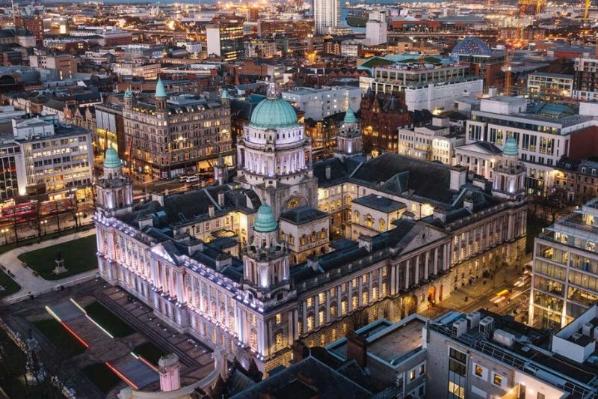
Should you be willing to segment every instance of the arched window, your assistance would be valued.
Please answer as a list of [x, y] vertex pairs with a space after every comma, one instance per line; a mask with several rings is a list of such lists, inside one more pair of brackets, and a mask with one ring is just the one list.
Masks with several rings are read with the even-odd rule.
[[386, 228], [386, 221], [382, 218], [380, 218], [379, 221], [379, 227], [380, 231], [384, 231]]
[[369, 214], [367, 214], [366, 217], [365, 223], [367, 227], [372, 228], [374, 223], [373, 217]]

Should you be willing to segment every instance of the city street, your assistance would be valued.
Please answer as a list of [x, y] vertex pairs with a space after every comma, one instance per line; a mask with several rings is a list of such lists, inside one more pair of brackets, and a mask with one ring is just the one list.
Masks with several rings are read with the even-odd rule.
[[446, 312], [453, 310], [465, 312], [472, 312], [483, 308], [499, 314], [512, 315], [519, 321], [527, 321], [529, 294], [531, 278], [515, 272], [513, 268], [506, 268], [497, 272], [493, 278], [481, 279], [469, 286], [457, 290], [440, 304], [433, 307], [423, 313], [426, 317], [435, 318]]

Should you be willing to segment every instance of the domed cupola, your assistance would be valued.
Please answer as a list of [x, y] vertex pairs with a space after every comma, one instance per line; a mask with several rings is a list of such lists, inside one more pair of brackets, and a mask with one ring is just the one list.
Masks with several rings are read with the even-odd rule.
[[104, 176], [109, 177], [116, 176], [120, 174], [122, 165], [122, 162], [118, 155], [117, 151], [111, 147], [106, 150], [105, 155], [103, 166], [104, 170]]
[[250, 122], [251, 126], [263, 129], [272, 129], [290, 127], [297, 125], [297, 115], [293, 107], [285, 100], [281, 98], [272, 98], [268, 97], [260, 102], [253, 111]]
[[513, 157], [517, 158], [518, 156], [518, 145], [516, 140], [513, 136], [509, 136], [506, 140], [505, 144], [503, 148], [503, 155], [509, 157]]

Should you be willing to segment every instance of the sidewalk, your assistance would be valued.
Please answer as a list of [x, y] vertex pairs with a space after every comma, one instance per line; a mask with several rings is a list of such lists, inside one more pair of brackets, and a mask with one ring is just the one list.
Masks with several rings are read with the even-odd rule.
[[3, 302], [8, 304], [18, 302], [27, 298], [31, 295], [38, 295], [49, 292], [60, 286], [67, 286], [82, 282], [95, 277], [98, 270], [92, 270], [58, 280], [46, 280], [39, 276], [35, 276], [32, 269], [25, 267], [23, 263], [17, 257], [23, 253], [51, 246], [65, 242], [95, 234], [95, 228], [83, 231], [77, 232], [23, 247], [19, 247], [0, 255], [0, 264], [2, 265], [14, 275], [14, 280], [21, 286], [21, 290], [16, 293], [2, 299]]

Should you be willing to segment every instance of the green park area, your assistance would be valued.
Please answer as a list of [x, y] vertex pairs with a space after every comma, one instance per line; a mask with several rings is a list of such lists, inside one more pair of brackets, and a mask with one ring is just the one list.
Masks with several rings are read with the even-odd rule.
[[151, 363], [157, 366], [160, 358], [166, 354], [158, 347], [154, 344], [150, 342], [147, 342], [137, 346], [133, 349], [133, 353], [137, 355], [142, 357]]
[[[92, 235], [48, 247], [35, 250], [21, 254], [18, 258], [29, 267], [39, 274], [43, 278], [49, 280], [56, 280], [97, 268], [96, 245], [96, 235]], [[55, 260], [59, 254], [64, 260], [65, 271], [58, 274], [54, 273], [54, 268], [57, 266]]]
[[89, 379], [93, 384], [97, 386], [102, 393], [107, 394], [121, 381], [105, 364], [101, 363], [96, 363], [86, 367], [81, 370]]
[[84, 352], [87, 349], [56, 320], [52, 318], [52, 319], [41, 320], [33, 323], [41, 333], [47, 337], [48, 339], [65, 358], [69, 358]]
[[135, 332], [131, 327], [101, 304], [97, 302], [93, 302], [84, 308], [89, 316], [97, 323], [105, 329], [112, 335], [115, 337], [125, 337]]
[[5, 272], [0, 270], [0, 298], [16, 293], [21, 288], [19, 284], [14, 280]]

